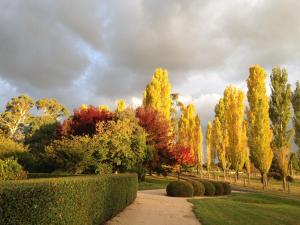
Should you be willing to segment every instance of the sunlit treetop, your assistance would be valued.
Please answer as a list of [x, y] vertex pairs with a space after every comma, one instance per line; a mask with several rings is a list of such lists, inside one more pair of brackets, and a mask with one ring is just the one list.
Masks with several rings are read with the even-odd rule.
[[167, 119], [170, 119], [171, 103], [171, 86], [168, 79], [168, 71], [164, 69], [160, 68], [159, 68], [157, 69], [156, 69], [151, 81], [147, 86], [145, 91], [144, 92], [143, 103], [144, 107], [151, 107], [153, 108], [164, 115]]
[[123, 99], [119, 99], [117, 105], [117, 112], [121, 112], [125, 110], [126, 106], [126, 104], [124, 100]]

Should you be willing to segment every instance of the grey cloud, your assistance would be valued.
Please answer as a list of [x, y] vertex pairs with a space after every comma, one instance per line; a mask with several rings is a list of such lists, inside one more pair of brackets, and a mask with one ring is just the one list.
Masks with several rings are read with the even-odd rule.
[[201, 1], [193, 0], [189, 1], [173, 0], [159, 1], [135, 0], [127, 1], [111, 0], [58, 0], [50, 1], [18, 0], [12, 1], [0, 0], [0, 77], [16, 88], [16, 92], [11, 91], [11, 95], [25, 91], [35, 97], [54, 96], [72, 109], [82, 102], [89, 104], [113, 104], [117, 98], [129, 99], [133, 96], [141, 97], [143, 90], [157, 66], [168, 68], [171, 82], [176, 92], [192, 96], [205, 120], [211, 116], [213, 102], [201, 100], [200, 96], [208, 96], [222, 93], [228, 82], [243, 86], [248, 73], [248, 66], [258, 63], [265, 67], [269, 73], [272, 66], [281, 65], [287, 66], [291, 82], [295, 82], [299, 77], [300, 53], [300, 3], [296, 0], [279, 1], [275, 0], [240, 1], [236, 0], [227, 1], [207, 0]]

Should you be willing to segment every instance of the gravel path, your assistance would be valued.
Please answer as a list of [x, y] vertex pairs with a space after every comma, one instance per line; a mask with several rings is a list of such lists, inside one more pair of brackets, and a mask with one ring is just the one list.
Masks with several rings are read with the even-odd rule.
[[139, 191], [136, 199], [134, 203], [129, 206], [123, 211], [115, 217], [106, 223], [104, 225], [201, 225], [198, 221], [192, 211], [192, 204], [188, 202], [186, 198], [179, 198], [167, 197], [164, 189], [158, 189], [160, 190], [155, 190]]

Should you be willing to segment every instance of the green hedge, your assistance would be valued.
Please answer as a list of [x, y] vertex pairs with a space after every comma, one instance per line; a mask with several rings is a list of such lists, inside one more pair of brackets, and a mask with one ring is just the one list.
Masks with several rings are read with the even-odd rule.
[[215, 195], [219, 196], [217, 195], [223, 195], [224, 193], [224, 187], [222, 183], [221, 182], [213, 181], [215, 182], [211, 182], [215, 187]]
[[180, 180], [182, 181], [173, 181], [168, 184], [166, 189], [167, 195], [167, 196], [178, 197], [192, 197], [194, 193], [193, 185], [190, 183], [186, 181]]
[[200, 180], [203, 185], [204, 185], [205, 189], [205, 196], [214, 196], [216, 191], [216, 189], [213, 183], [209, 181], [205, 180]]
[[134, 201], [136, 197], [138, 186], [137, 176], [134, 174], [121, 174], [119, 175], [91, 176], [71, 177], [59, 178], [39, 179], [20, 181], [8, 181], [0, 183], [0, 224], [11, 225], [98, 225], [102, 223], [115, 215], [128, 205]]
[[194, 196], [203, 196], [205, 192], [205, 188], [203, 184], [199, 181], [188, 179], [190, 180], [185, 180], [187, 181], [193, 185], [194, 191]]

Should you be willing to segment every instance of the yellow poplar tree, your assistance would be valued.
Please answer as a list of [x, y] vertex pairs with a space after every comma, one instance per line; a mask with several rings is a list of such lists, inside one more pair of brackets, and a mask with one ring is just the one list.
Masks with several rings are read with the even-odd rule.
[[121, 112], [125, 110], [126, 106], [126, 104], [124, 100], [123, 99], [119, 99], [117, 103], [117, 112]]
[[268, 97], [266, 93], [266, 87], [265, 83], [266, 77], [266, 73], [264, 69], [257, 64], [249, 69], [250, 74], [247, 80], [248, 91], [247, 96], [248, 97], [249, 109], [247, 113], [248, 125], [248, 144], [253, 162], [260, 172], [262, 176], [263, 189], [267, 187], [267, 175], [271, 165], [273, 157], [273, 153], [271, 148], [272, 136], [272, 131], [270, 127], [269, 110], [269, 101]]
[[109, 111], [110, 111], [110, 110], [109, 106], [105, 105], [101, 105], [97, 108], [101, 111], [102, 110]]
[[225, 113], [225, 109], [224, 100], [225, 99], [221, 98], [215, 108], [215, 119], [213, 123], [213, 134], [214, 146], [216, 150], [217, 155], [222, 167], [224, 174], [224, 179], [226, 179], [226, 170], [229, 166], [227, 149], [228, 147], [228, 133], [226, 128]]
[[243, 91], [234, 87], [230, 86], [225, 89], [224, 94], [224, 100], [225, 124], [226, 130], [228, 137], [228, 147], [227, 145], [228, 158], [231, 168], [235, 170], [236, 174], [236, 181], [238, 178], [238, 174], [243, 168], [245, 163], [247, 147], [245, 140], [246, 138], [246, 130], [244, 127], [244, 95]]
[[196, 152], [197, 169], [197, 173], [202, 171], [203, 157], [203, 137], [201, 125], [200, 120], [198, 115], [196, 115], [195, 120], [195, 125], [193, 133], [193, 145]]
[[212, 157], [212, 144], [213, 146], [212, 141], [213, 137], [212, 136], [212, 123], [209, 121], [207, 125], [206, 136], [206, 160], [208, 176], [210, 179], [210, 172]]
[[226, 179], [226, 168], [228, 167], [228, 163], [226, 149], [228, 143], [228, 139], [227, 132], [223, 130], [222, 125], [219, 118], [217, 117], [215, 117], [215, 119], [213, 123], [213, 137], [216, 150], [218, 158], [224, 173], [224, 179]]
[[183, 111], [179, 121], [179, 132], [178, 143], [190, 149], [190, 153], [197, 163], [197, 168], [200, 169], [202, 168], [202, 157], [203, 159], [202, 153], [203, 149], [202, 144], [202, 132], [199, 118], [196, 112], [195, 106], [192, 104], [190, 104], [183, 108]]
[[161, 68], [157, 68], [159, 69], [156, 69], [151, 81], [147, 86], [144, 92], [143, 103], [144, 107], [151, 107], [160, 112], [168, 119], [170, 119], [171, 105], [171, 86], [168, 80], [168, 71]]

